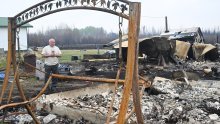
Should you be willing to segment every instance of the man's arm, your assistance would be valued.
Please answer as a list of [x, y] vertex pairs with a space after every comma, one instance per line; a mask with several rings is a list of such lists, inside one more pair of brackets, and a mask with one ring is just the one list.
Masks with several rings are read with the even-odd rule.
[[56, 55], [55, 53], [56, 57], [61, 57], [62, 53], [60, 49], [57, 47], [57, 52]]
[[46, 48], [45, 47], [42, 49], [42, 53], [41, 53], [43, 58], [47, 58], [48, 56], [46, 52]]

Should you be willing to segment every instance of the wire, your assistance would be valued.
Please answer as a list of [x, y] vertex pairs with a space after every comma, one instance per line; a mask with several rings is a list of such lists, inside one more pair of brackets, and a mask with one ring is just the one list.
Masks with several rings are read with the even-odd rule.
[[147, 18], [166, 18], [161, 16], [161, 17], [150, 16], [142, 16], [140, 17]]

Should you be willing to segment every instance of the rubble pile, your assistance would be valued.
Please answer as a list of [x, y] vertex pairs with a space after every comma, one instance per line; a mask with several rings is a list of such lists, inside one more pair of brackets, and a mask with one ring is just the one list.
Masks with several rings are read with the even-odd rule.
[[[206, 123], [220, 123], [220, 93], [218, 90], [220, 89], [219, 85], [210, 87], [206, 87], [206, 85], [202, 85], [203, 82], [200, 81], [201, 85], [197, 83], [192, 85], [191, 87], [188, 87], [186, 83], [178, 81], [173, 81], [168, 79], [160, 78], [156, 77], [151, 88], [145, 89], [145, 91], [142, 100], [142, 109], [145, 123]], [[107, 92], [90, 96], [89, 94], [81, 96], [74, 98], [50, 100], [50, 99], [43, 97], [40, 100], [41, 102], [49, 104], [52, 103], [56, 105], [64, 106], [72, 108], [76, 108], [84, 111], [88, 111], [99, 114], [106, 117], [112, 97], [113, 93], [111, 92]], [[116, 99], [115, 100], [113, 109], [112, 118], [115, 119], [119, 111], [120, 100], [122, 96], [121, 92], [124, 87], [120, 87], [116, 95]], [[135, 115], [134, 115], [129, 119], [128, 123], [131, 123], [136, 120]], [[129, 112], [132, 108], [132, 98], [129, 103]]]
[[[44, 116], [40, 116], [39, 114], [41, 114], [37, 112], [37, 114], [36, 114], [39, 121], [43, 124], [90, 124], [92, 123], [87, 120], [83, 118], [80, 118], [76, 120], [70, 119], [66, 117], [68, 116], [61, 116], [53, 114], [48, 114]], [[6, 123], [17, 124], [30, 124], [34, 123], [32, 117], [28, 114], [21, 114], [19, 115], [13, 115], [6, 118], [5, 117], [5, 121]]]
[[[112, 91], [108, 91], [103, 93], [94, 95], [92, 96], [88, 94], [81, 96], [76, 97], [78, 98], [69, 98], [55, 99], [51, 99], [47, 98], [44, 94], [38, 101], [45, 104], [52, 104], [58, 106], [66, 106], [72, 108], [76, 108], [83, 111], [90, 111], [90, 112], [98, 114], [102, 116], [107, 116], [107, 113], [109, 109], [111, 100], [112, 100], [113, 93]], [[114, 117], [118, 114], [119, 110], [118, 109], [120, 104], [120, 100], [122, 97], [121, 90], [122, 92], [122, 87], [120, 87], [119, 90], [115, 96], [114, 104], [113, 109], [112, 117]], [[132, 102], [130, 102], [130, 105], [132, 105]]]
[[199, 62], [196, 61], [192, 62], [187, 62], [187, 68], [190, 69], [191, 69], [195, 71], [202, 71], [202, 70], [210, 68], [211, 69], [212, 68], [219, 67], [220, 65], [220, 63], [218, 62], [213, 62], [207, 61]]
[[[175, 123], [179, 124], [184, 123], [190, 124], [199, 123], [211, 123], [215, 124], [220, 123], [220, 81], [216, 80], [190, 80], [190, 77], [188, 75], [189, 84], [182, 80], [173, 80], [173, 71], [177, 71], [178, 67], [174, 66], [171, 68], [167, 68], [158, 66], [154, 67], [146, 65], [141, 71], [141, 74], [146, 75], [162, 75], [167, 78], [155, 77], [152, 84], [151, 88], [146, 88], [143, 94], [142, 101], [141, 100], [143, 114], [145, 123], [157, 124], [170, 123]], [[105, 123], [107, 114], [109, 110], [110, 104], [112, 100], [113, 92], [106, 89], [105, 92], [97, 93], [95, 95], [91, 95], [91, 92], [86, 92], [86, 95], [80, 95], [76, 97], [61, 97], [51, 98], [47, 95], [44, 95], [35, 102], [37, 102], [48, 105], [50, 109], [41, 108], [37, 109], [36, 113], [37, 117], [42, 123], [49, 124], [57, 123], [58, 124], [66, 123], [67, 124], [73, 123], [74, 124], [93, 124], [91, 123], [100, 124]], [[211, 76], [219, 74], [218, 68], [220, 67], [220, 62], [193, 62], [191, 63], [187, 63], [185, 67], [186, 71], [192, 70], [192, 72], [202, 71], [203, 72], [205, 68], [210, 70]], [[113, 109], [111, 116], [111, 120], [114, 121], [119, 113], [120, 101], [122, 97], [123, 86], [120, 86], [117, 91], [115, 98]], [[15, 115], [7, 117], [6, 120], [16, 123], [33, 123], [33, 119], [29, 115], [25, 114], [26, 115]], [[107, 66], [107, 64], [103, 64], [103, 66], [100, 65], [96, 72], [103, 72], [107, 71], [109, 72], [117, 70], [117, 66]], [[135, 113], [133, 114], [128, 121], [128, 123], [135, 123], [136, 119]], [[128, 111], [131, 112], [133, 105], [132, 96], [131, 95]], [[51, 111], [57, 107], [62, 109], [67, 112], [64, 114], [58, 111]], [[76, 114], [77, 119], [73, 119], [67, 114]], [[76, 113], [72, 112], [76, 110]], [[90, 117], [94, 115], [94, 118]]]

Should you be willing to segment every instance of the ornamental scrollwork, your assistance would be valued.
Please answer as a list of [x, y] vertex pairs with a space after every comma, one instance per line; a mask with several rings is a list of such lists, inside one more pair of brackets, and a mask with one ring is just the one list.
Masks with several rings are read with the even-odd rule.
[[48, 3], [47, 1], [32, 7], [33, 8], [28, 9], [22, 13], [16, 16], [16, 23], [17, 25], [23, 23], [24, 23], [31, 19], [39, 16], [46, 13], [52, 12], [59, 9], [72, 8], [86, 9], [87, 8], [94, 8], [94, 10], [98, 9], [102, 11], [103, 10], [120, 14], [123, 15], [128, 16], [129, 12], [128, 11], [129, 7], [129, 3], [124, 1], [127, 1], [125, 0], [48, 0]]

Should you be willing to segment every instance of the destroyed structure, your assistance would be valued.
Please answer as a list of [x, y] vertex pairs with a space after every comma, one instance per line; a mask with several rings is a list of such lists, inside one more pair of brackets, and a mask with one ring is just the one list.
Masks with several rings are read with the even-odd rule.
[[[204, 38], [201, 29], [198, 27], [194, 27], [196, 28], [192, 28], [175, 31], [171, 32], [163, 33], [158, 36], [155, 36], [147, 38], [139, 39], [139, 56], [143, 56], [144, 54], [145, 59], [150, 60], [157, 60], [158, 65], [166, 65], [170, 63], [174, 63], [177, 64], [182, 61], [189, 60], [201, 61], [208, 60], [214, 61], [218, 59], [219, 58], [218, 54], [218, 50], [217, 47], [211, 44], [205, 44], [204, 42]], [[126, 61], [128, 44], [127, 35], [123, 36], [122, 47], [123, 60]], [[105, 47], [113, 47], [116, 51], [116, 55], [118, 55], [119, 47], [119, 40], [117, 39], [105, 45]]]

